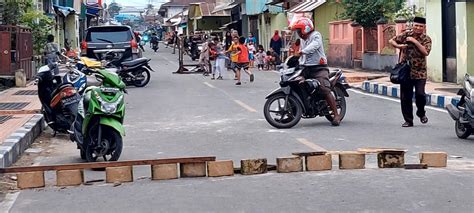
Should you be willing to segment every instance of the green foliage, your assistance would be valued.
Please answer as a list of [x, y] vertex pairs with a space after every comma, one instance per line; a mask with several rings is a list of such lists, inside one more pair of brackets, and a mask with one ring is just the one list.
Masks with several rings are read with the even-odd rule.
[[405, 4], [404, 4], [402, 9], [398, 11], [398, 12], [394, 14], [394, 18], [399, 18], [405, 20], [406, 20], [409, 22], [413, 21], [414, 17], [418, 16], [419, 17], [424, 17], [425, 15], [424, 8], [422, 7], [417, 9], [416, 7], [408, 6]]
[[382, 50], [381, 54], [384, 55], [396, 55], [396, 49], [390, 45], [386, 46], [382, 49]]
[[343, 17], [350, 19], [358, 23], [364, 27], [371, 27], [376, 26], [376, 21], [381, 18], [390, 17], [403, 7], [404, 0], [340, 0], [341, 3], [345, 10]]
[[15, 25], [19, 24], [21, 16], [25, 13], [31, 8], [33, 4], [32, 0], [6, 0], [4, 6], [4, 11], [3, 16], [4, 20], [7, 25]]
[[45, 15], [40, 11], [30, 10], [22, 15], [20, 22], [21, 24], [31, 28], [32, 32], [33, 42], [33, 47], [34, 51], [37, 55], [41, 54], [43, 48], [47, 42], [47, 36], [50, 32], [53, 26], [53, 19]]

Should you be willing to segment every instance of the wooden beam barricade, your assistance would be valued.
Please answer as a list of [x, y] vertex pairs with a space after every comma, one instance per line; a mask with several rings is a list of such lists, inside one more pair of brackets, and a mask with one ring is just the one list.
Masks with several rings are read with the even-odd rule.
[[98, 168], [115, 167], [129, 166], [148, 165], [169, 164], [176, 163], [201, 163], [209, 161], [215, 161], [217, 157], [213, 156], [206, 156], [202, 157], [198, 157], [176, 158], [156, 159], [152, 160], [135, 160], [125, 161], [105, 162], [85, 163], [54, 165], [35, 166], [23, 167], [0, 168], [0, 174], [5, 173], [15, 173], [26, 172], [41, 171], [64, 170], [94, 169]]

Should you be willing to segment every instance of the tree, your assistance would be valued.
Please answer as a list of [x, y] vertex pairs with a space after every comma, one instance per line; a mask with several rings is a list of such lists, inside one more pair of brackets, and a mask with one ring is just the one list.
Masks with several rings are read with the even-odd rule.
[[47, 37], [51, 30], [53, 26], [53, 19], [45, 15], [40, 11], [30, 10], [22, 15], [20, 19], [20, 23], [32, 29], [33, 45], [33, 49], [36, 55], [40, 55], [44, 46], [47, 42]]
[[113, 2], [109, 5], [108, 10], [108, 11], [111, 17], [113, 18], [120, 13], [121, 8], [122, 9], [118, 3], [114, 2]]
[[32, 6], [32, 0], [8, 0], [5, 2], [4, 11], [4, 15], [3, 13], [5, 23], [8, 25], [15, 25], [19, 24], [21, 16], [29, 10]]
[[345, 18], [349, 18], [364, 27], [372, 27], [376, 26], [376, 22], [380, 19], [385, 19], [388, 17], [393, 17], [393, 15], [403, 7], [404, 0], [340, 0], [341, 3], [345, 9], [345, 11], [343, 15]]

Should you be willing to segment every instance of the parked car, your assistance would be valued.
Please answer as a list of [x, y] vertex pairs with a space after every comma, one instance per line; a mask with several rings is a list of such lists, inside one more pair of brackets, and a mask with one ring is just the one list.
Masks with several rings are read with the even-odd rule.
[[134, 34], [132, 30], [129, 26], [122, 26], [110, 25], [108, 26], [96, 26], [88, 28], [85, 39], [81, 44], [81, 55], [90, 58], [101, 60], [105, 55], [105, 53], [112, 51], [118, 54], [126, 60], [131, 60], [139, 58], [143, 55], [141, 52]]

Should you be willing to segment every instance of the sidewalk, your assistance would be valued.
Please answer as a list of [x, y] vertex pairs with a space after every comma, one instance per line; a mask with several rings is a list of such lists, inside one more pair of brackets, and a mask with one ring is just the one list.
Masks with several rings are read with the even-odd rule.
[[41, 104], [38, 98], [36, 86], [31, 83], [26, 87], [22, 88], [17, 87], [8, 89], [4, 91], [0, 92], [0, 168], [7, 167], [13, 164], [19, 157], [29, 146], [34, 141], [36, 137], [40, 135], [44, 127], [43, 117], [40, 112]]
[[[361, 70], [343, 69], [344, 74], [353, 88], [359, 89], [368, 93], [376, 94], [391, 97], [400, 97], [400, 86], [391, 83], [389, 77], [389, 73], [383, 72], [372, 72]], [[427, 105], [444, 108], [451, 103], [456, 105], [460, 97], [456, 94], [461, 87], [460, 85], [452, 83], [437, 83], [428, 81], [426, 85]]]

